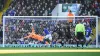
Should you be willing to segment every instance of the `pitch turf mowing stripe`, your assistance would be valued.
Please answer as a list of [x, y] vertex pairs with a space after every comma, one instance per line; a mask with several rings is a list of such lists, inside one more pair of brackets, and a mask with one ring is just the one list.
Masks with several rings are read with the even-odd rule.
[[55, 52], [100, 52], [100, 50], [88, 50], [84, 49], [84, 50], [79, 49], [75, 50], [61, 50], [57, 49], [59, 50], [55, 50], [51, 49], [53, 50], [0, 50], [0, 54], [4, 54], [13, 53], [42, 53]]
[[73, 52], [65, 53], [67, 52], [59, 53], [61, 52], [55, 53], [57, 52], [53, 53], [26, 53], [14, 54], [0, 54], [0, 56], [100, 56], [100, 53], [98, 52], [93, 52], [95, 53], [87, 52], [89, 53], [85, 52]]

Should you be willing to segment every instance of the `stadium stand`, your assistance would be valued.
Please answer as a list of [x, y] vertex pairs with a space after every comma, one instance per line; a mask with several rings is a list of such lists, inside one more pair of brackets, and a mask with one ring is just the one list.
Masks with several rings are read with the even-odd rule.
[[100, 3], [96, 0], [88, 0], [90, 1], [86, 0], [69, 0], [71, 1], [65, 0], [13, 0], [5, 14], [5, 15], [9, 16], [7, 15], [14, 16], [50, 16], [53, 9], [58, 3], [77, 3], [81, 4], [80, 10], [79, 11], [79, 15], [86, 16], [86, 15], [90, 16], [95, 15], [100, 16]]
[[100, 3], [95, 0], [91, 1], [86, 1], [83, 3], [82, 3], [79, 13], [80, 11], [79, 15], [86, 16], [86, 15], [91, 16], [95, 15], [96, 16], [100, 16]]
[[2, 10], [4, 6], [5, 0], [0, 0], [0, 12]]
[[51, 15], [51, 12], [56, 5], [58, 3], [54, 0], [13, 0], [8, 9], [9, 10], [7, 10], [5, 15], [7, 15], [8, 17], [8, 15], [12, 16], [16, 15], [14, 16], [34, 16], [32, 15], [36, 16], [40, 16], [47, 15], [47, 16]]

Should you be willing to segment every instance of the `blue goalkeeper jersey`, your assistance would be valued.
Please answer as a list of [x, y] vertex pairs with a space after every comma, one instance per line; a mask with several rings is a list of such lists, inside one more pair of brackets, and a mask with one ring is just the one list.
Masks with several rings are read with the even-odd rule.
[[47, 36], [49, 33], [48, 29], [45, 28], [44, 31]]
[[92, 29], [91, 28], [87, 28], [86, 31], [86, 37], [89, 37], [91, 35], [92, 31]]

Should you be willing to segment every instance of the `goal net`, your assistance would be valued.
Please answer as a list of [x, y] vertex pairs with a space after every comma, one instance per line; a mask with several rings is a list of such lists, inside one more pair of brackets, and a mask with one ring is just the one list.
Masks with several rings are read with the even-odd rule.
[[[77, 16], [73, 17], [57, 16], [4, 16], [3, 19], [3, 47], [13, 47], [20, 46], [18, 47], [25, 46], [23, 47], [27, 46], [36, 47], [36, 46], [41, 47], [47, 45], [49, 45], [49, 47], [63, 46], [66, 47], [71, 46], [75, 47], [77, 43], [77, 35], [75, 35], [75, 30], [76, 26], [79, 22], [85, 26], [84, 29], [85, 27], [84, 43], [84, 47], [88, 46], [89, 47], [98, 47], [98, 21], [98, 17], [96, 16]], [[91, 30], [90, 31], [90, 32], [87, 31]], [[87, 36], [88, 35], [90, 36]], [[90, 42], [87, 42], [88, 41]], [[79, 45], [80, 47], [80, 44]]]

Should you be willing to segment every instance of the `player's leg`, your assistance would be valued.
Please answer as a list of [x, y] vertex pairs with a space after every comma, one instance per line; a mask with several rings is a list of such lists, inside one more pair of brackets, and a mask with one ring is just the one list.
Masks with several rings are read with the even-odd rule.
[[46, 41], [50, 43], [52, 41], [52, 37], [51, 34], [46, 35], [44, 38], [44, 39], [48, 40]]
[[71, 44], [72, 38], [71, 34], [69, 34], [67, 35], [69, 44]]
[[47, 35], [43, 38], [46, 39], [48, 38], [48, 35]]
[[39, 41], [43, 41], [44, 40], [44, 36], [42, 36], [39, 34], [36, 34], [32, 35], [32, 38], [37, 39]]
[[42, 44], [48, 44], [50, 43], [46, 40], [48, 39], [44, 39], [42, 42]]
[[77, 41], [77, 49], [79, 46], [80, 34], [81, 33], [77, 32], [76, 43]]
[[90, 36], [87, 38], [86, 39], [86, 46], [88, 46], [88, 45], [92, 40]]
[[87, 44], [89, 40], [89, 37], [86, 37], [86, 46], [89, 44]]
[[62, 47], [64, 47], [64, 38], [62, 38], [61, 43]]
[[81, 32], [80, 35], [81, 36], [80, 39], [81, 37], [80, 42], [81, 44], [83, 49], [83, 47], [85, 42], [85, 38], [83, 34], [83, 32]]
[[62, 41], [58, 42], [61, 43], [61, 47], [64, 47], [64, 42]]
[[77, 43], [77, 49], [79, 46], [79, 41], [78, 37], [76, 41]]
[[52, 40], [52, 35], [50, 33], [48, 37], [51, 42]]
[[84, 47], [85, 39], [84, 38], [80, 40], [80, 42], [82, 46], [82, 49]]
[[47, 39], [44, 38], [46, 37], [39, 35], [36, 34], [35, 39], [39, 40], [40, 41], [44, 44], [50, 44], [49, 40]]

